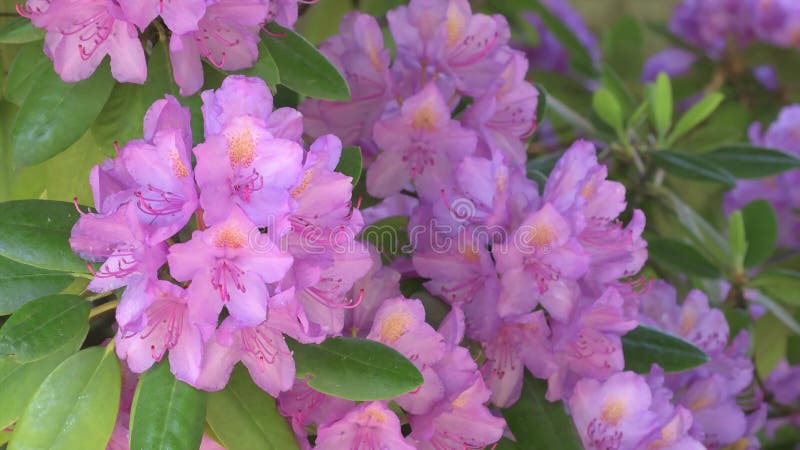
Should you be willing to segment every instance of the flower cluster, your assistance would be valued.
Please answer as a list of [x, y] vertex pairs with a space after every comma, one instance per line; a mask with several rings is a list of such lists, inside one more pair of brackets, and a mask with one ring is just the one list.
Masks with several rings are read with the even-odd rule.
[[[738, 180], [735, 188], [727, 193], [725, 199], [725, 208], [729, 211], [741, 208], [749, 202], [759, 199], [765, 199], [771, 203], [777, 215], [779, 223], [779, 231], [778, 244], [794, 248], [800, 247], [800, 193], [800, 172], [793, 170], [773, 177], [756, 180]], [[761, 124], [755, 122], [749, 129], [750, 139], [753, 144], [760, 146], [782, 150], [800, 156], [800, 105], [792, 105], [784, 108], [780, 113], [776, 121], [762, 134]]]
[[47, 31], [44, 50], [53, 61], [55, 69], [64, 81], [73, 82], [87, 78], [95, 71], [107, 54], [110, 58], [113, 77], [122, 82], [143, 83], [147, 76], [144, 50], [138, 32], [144, 32], [153, 21], [159, 18], [170, 31], [169, 48], [174, 77], [183, 96], [199, 91], [203, 84], [202, 59], [223, 70], [233, 71], [251, 67], [258, 57], [259, 32], [266, 23], [274, 21], [285, 27], [293, 27], [298, 15], [298, 1], [293, 0], [77, 0], [27, 0], [25, 6], [18, 6], [18, 13], [31, 19], [34, 25]]
[[[126, 286], [117, 313], [116, 352], [136, 374], [143, 372], [168, 353], [171, 370], [178, 378], [204, 390], [223, 389], [234, 365], [241, 360], [259, 386], [274, 396], [292, 387], [295, 365], [282, 333], [302, 342], [318, 342], [342, 331], [345, 310], [360, 301], [346, 296], [355, 281], [368, 271], [373, 264], [367, 247], [353, 238], [363, 225], [359, 212], [351, 208], [351, 178], [335, 171], [342, 145], [334, 136], [320, 136], [306, 152], [302, 145], [302, 116], [292, 108], [272, 109], [272, 96], [262, 80], [230, 75], [218, 90], [202, 93], [206, 140], [192, 149], [189, 112], [170, 96], [153, 104], [144, 118], [144, 138], [127, 143], [114, 159], [108, 159], [90, 172], [97, 213], [83, 213], [72, 232], [71, 247], [86, 260], [102, 262], [88, 288], [99, 293]], [[193, 168], [190, 151], [197, 161]]]
[[[675, 10], [669, 24], [670, 31], [699, 49], [712, 59], [721, 60], [740, 51], [750, 44], [757, 41], [788, 48], [797, 47], [800, 42], [800, 4], [792, 0], [684, 0]], [[665, 72], [671, 76], [676, 76], [686, 73], [698, 58], [696, 54], [681, 48], [669, 48], [649, 58], [644, 68], [643, 75], [644, 80], [652, 80], [660, 72]], [[774, 90], [777, 85], [776, 74], [771, 66], [758, 66], [753, 69], [753, 76], [769, 89]]]
[[524, 79], [528, 66], [524, 55], [507, 47], [508, 29], [503, 17], [472, 14], [466, 1], [414, 2], [387, 13], [390, 29], [397, 46], [397, 59], [391, 61], [375, 18], [354, 12], [344, 19], [339, 34], [322, 44], [322, 49], [344, 72], [355, 96], [350, 103], [305, 100], [301, 105], [310, 134], [337, 133], [349, 144], [360, 144], [373, 157], [368, 162], [366, 188], [371, 195], [385, 199], [383, 204], [363, 211], [371, 220], [395, 213], [410, 214], [409, 231], [415, 248], [410, 262], [401, 258], [393, 263], [407, 278], [420, 277], [429, 291], [464, 315], [466, 337], [481, 344], [483, 356], [480, 368], [494, 406], [507, 407], [519, 398], [525, 368], [537, 377], [549, 379], [548, 400], [569, 399], [579, 380], [605, 380], [624, 369], [620, 336], [638, 325], [638, 285], [617, 281], [637, 274], [647, 257], [646, 244], [641, 237], [645, 215], [635, 210], [627, 227], [618, 218], [626, 207], [624, 186], [607, 178], [607, 168], [598, 163], [594, 145], [579, 140], [560, 158], [540, 195], [537, 185], [525, 177], [526, 141], [536, 126], [537, 90]]

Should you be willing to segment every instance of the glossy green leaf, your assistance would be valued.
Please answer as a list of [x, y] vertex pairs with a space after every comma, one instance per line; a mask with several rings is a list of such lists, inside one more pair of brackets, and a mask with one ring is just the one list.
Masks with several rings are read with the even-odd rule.
[[13, 314], [0, 329], [0, 357], [10, 356], [20, 363], [36, 360], [51, 354], [72, 337], [86, 334], [88, 330], [89, 303], [81, 297], [72, 295], [53, 295], [34, 300], [24, 305]]
[[277, 91], [277, 86], [280, 82], [280, 75], [278, 67], [269, 50], [263, 41], [258, 43], [259, 58], [252, 67], [242, 72], [245, 75], [260, 78], [266, 82], [273, 94]]
[[208, 393], [207, 422], [222, 445], [228, 450], [249, 450], [253, 449], [276, 450], [295, 450], [299, 448], [293, 433], [286, 419], [278, 412], [275, 399], [254, 384], [246, 369], [240, 363], [234, 369], [227, 385], [222, 391]]
[[10, 314], [29, 301], [50, 294], [56, 294], [69, 285], [75, 279], [70, 274], [62, 272], [45, 270], [16, 262], [0, 256], [0, 315]]
[[162, 361], [147, 371], [139, 380], [131, 409], [130, 424], [130, 448], [135, 449], [152, 449], [193, 450], [199, 448], [205, 423], [206, 407], [206, 392], [200, 391], [175, 378], [171, 372], [168, 361]]
[[673, 112], [673, 102], [671, 82], [668, 75], [662, 72], [658, 75], [656, 80], [650, 91], [651, 97], [650, 101], [653, 121], [657, 134], [659, 142], [663, 140], [671, 125]]
[[748, 286], [756, 287], [765, 291], [772, 297], [786, 304], [800, 306], [800, 272], [788, 269], [771, 268], [763, 271], [754, 277]]
[[735, 185], [735, 180], [731, 174], [704, 159], [703, 155], [698, 155], [689, 153], [666, 150], [662, 150], [653, 153], [654, 160], [657, 166], [661, 167], [669, 173], [686, 179], [708, 181], [722, 184], [726, 186], [731, 186]]
[[86, 336], [85, 334], [74, 336], [53, 353], [46, 357], [38, 360], [26, 363], [20, 363], [10, 358], [0, 358], [0, 429], [8, 427], [18, 420], [33, 396], [47, 376], [60, 364], [67, 358], [79, 350]]
[[308, 384], [317, 391], [345, 399], [364, 401], [392, 398], [413, 390], [423, 382], [422, 374], [409, 360], [395, 350], [378, 342], [362, 339], [341, 337], [328, 339], [321, 344], [300, 344], [290, 340], [289, 343], [294, 355], [296, 367], [296, 376], [301, 379], [309, 376]]
[[520, 398], [513, 406], [502, 410], [503, 415], [516, 440], [516, 444], [513, 448], [532, 450], [546, 449], [579, 450], [583, 448], [573, 422], [567, 413], [562, 401], [550, 402], [544, 397], [547, 390], [547, 382], [533, 377], [526, 371]]
[[690, 276], [695, 276], [709, 278], [716, 278], [722, 275], [720, 271], [692, 246], [683, 242], [669, 239], [659, 238], [648, 239], [648, 254], [652, 261], [678, 272], [684, 273]]
[[32, 42], [21, 47], [16, 56], [9, 69], [5, 84], [4, 97], [11, 102], [17, 105], [22, 105], [37, 78], [36, 74], [40, 74], [44, 72], [53, 72], [52, 63], [43, 52], [41, 42]]
[[384, 264], [387, 264], [408, 251], [409, 238], [407, 233], [408, 217], [404, 216], [393, 216], [378, 221], [364, 228], [359, 235], [358, 239], [373, 244], [381, 255]]
[[747, 204], [742, 210], [744, 225], [748, 244], [747, 253], [744, 262], [744, 266], [748, 268], [755, 267], [764, 263], [774, 252], [777, 241], [778, 223], [776, 214], [771, 204], [764, 200], [756, 200]]
[[671, 147], [673, 143], [693, 129], [710, 116], [716, 109], [724, 99], [724, 95], [718, 92], [714, 92], [707, 95], [695, 104], [681, 116], [675, 125], [672, 131], [669, 135], [665, 143], [666, 147]]
[[632, 370], [638, 373], [649, 373], [652, 364], [657, 364], [667, 372], [676, 372], [686, 370], [704, 364], [709, 361], [708, 355], [702, 350], [691, 343], [680, 338], [648, 326], [641, 325], [623, 336], [622, 339], [626, 370]]
[[98, 117], [111, 93], [114, 81], [108, 68], [103, 64], [90, 78], [76, 83], [65, 83], [55, 72], [46, 70], [39, 74], [31, 89], [36, 95], [27, 96], [22, 104], [11, 133], [11, 157], [13, 164], [19, 167], [31, 165], [47, 160], [69, 147], [81, 137]]
[[569, 54], [570, 60], [570, 64], [573, 69], [584, 75], [593, 75], [595, 71], [593, 61], [590, 53], [570, 27], [563, 22], [540, 0], [524, 0], [518, 4], [531, 10], [537, 14], [546, 27], [558, 40], [566, 49]]
[[[29, 19], [19, 17], [11, 20], [0, 28], [0, 44], [21, 44], [43, 40], [45, 33], [44, 29], [34, 27]], [[41, 42], [38, 46], [42, 47]]]
[[148, 61], [148, 76], [145, 84], [123, 83], [116, 84], [97, 121], [92, 125], [91, 130], [98, 145], [109, 148], [117, 141], [121, 146], [133, 139], [141, 139], [143, 134], [143, 119], [148, 108], [157, 100], [163, 98], [166, 93], [177, 93], [172, 91], [171, 74], [167, 59], [165, 44], [157, 44], [153, 49]]
[[44, 381], [32, 399], [19, 421], [9, 446], [9, 450], [105, 450], [117, 417], [120, 395], [120, 368], [113, 350], [100, 347], [93, 347], [81, 351], [60, 364]]
[[623, 124], [622, 108], [618, 99], [611, 91], [605, 88], [600, 88], [595, 91], [592, 100], [592, 105], [594, 110], [603, 121], [615, 130], [622, 130]]
[[31, 265], [39, 268], [83, 273], [87, 272], [86, 263], [76, 256], [71, 249], [68, 241], [72, 227], [77, 220], [79, 214], [72, 203], [43, 200], [20, 200], [0, 203], [0, 255], [20, 263]]
[[342, 153], [335, 171], [351, 177], [352, 179], [352, 184], [355, 186], [358, 182], [361, 176], [362, 170], [362, 156], [360, 148], [352, 146], [342, 148]]
[[310, 43], [303, 37], [291, 30], [281, 27], [273, 22], [266, 26], [274, 34], [281, 37], [265, 35], [263, 39], [279, 70], [281, 83], [287, 87], [301, 94], [316, 98], [337, 101], [346, 101], [350, 99], [350, 91], [346, 81], [334, 66]]
[[800, 168], [800, 159], [791, 154], [774, 149], [750, 146], [745, 144], [740, 144], [718, 148], [711, 152], [703, 155], [707, 160], [728, 171], [737, 178], [746, 179], [756, 179], [779, 174], [786, 171]]

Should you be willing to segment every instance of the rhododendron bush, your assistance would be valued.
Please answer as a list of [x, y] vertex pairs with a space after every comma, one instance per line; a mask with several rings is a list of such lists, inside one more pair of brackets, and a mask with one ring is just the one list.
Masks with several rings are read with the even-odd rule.
[[793, 0], [681, 0], [661, 23], [623, 14], [601, 27], [590, 27], [569, 1], [365, 0], [8, 0], [0, 2], [0, 63], [4, 70], [0, 118], [0, 449], [597, 449], [720, 449], [793, 448], [800, 443], [800, 4]]

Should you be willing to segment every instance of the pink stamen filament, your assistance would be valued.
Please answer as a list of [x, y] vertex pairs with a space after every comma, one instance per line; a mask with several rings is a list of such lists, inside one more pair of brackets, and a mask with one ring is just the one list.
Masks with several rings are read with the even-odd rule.
[[231, 298], [228, 285], [228, 279], [233, 282], [234, 287], [242, 293], [246, 293], [246, 288], [241, 279], [245, 272], [236, 266], [225, 260], [221, 260], [213, 270], [212, 273], [211, 283], [214, 289], [218, 291], [221, 299], [224, 302], [229, 302]]
[[[475, 35], [470, 35], [465, 37], [455, 51], [449, 56], [449, 65], [456, 68], [471, 65], [483, 58], [493, 49], [495, 44], [499, 37], [499, 33], [495, 31], [490, 39], [485, 39], [477, 44], [480, 50], [477, 54], [469, 55], [469, 53], [474, 49], [470, 46], [475, 40]], [[467, 59], [460, 61], [456, 59], [466, 53], [468, 55]]]
[[181, 211], [184, 202], [182, 197], [174, 193], [157, 188], [151, 185], [147, 185], [147, 191], [155, 195], [155, 197], [146, 197], [142, 191], [137, 191], [133, 193], [137, 200], [137, 205], [140, 210], [147, 214], [156, 215], [168, 215], [177, 213]]
[[252, 173], [236, 181], [235, 183], [231, 182], [231, 190], [245, 202], [249, 203], [252, 193], [259, 191], [264, 187], [264, 180], [262, 175], [261, 175], [254, 169]]

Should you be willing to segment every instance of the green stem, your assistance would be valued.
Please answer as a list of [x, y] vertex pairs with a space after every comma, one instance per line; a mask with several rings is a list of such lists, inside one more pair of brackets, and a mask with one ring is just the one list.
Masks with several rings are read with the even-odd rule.
[[89, 317], [91, 319], [108, 311], [116, 309], [119, 304], [119, 300], [114, 300], [109, 302], [108, 302], [91, 309]]

